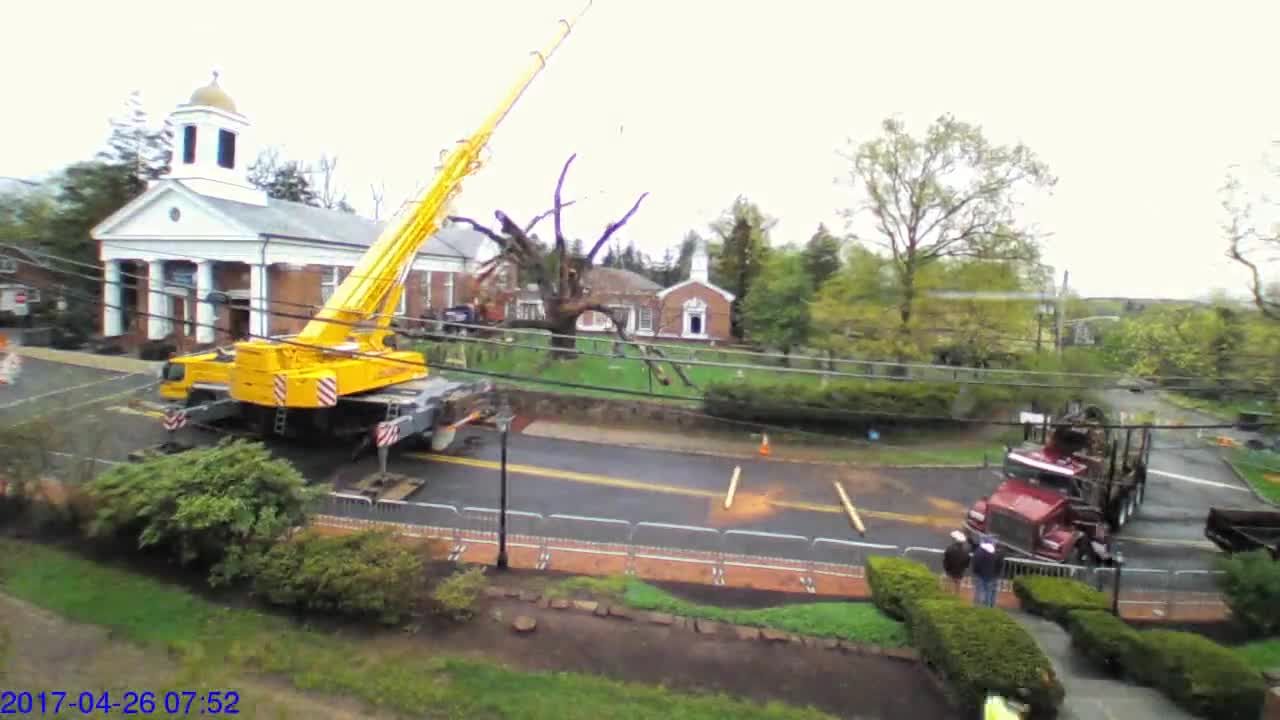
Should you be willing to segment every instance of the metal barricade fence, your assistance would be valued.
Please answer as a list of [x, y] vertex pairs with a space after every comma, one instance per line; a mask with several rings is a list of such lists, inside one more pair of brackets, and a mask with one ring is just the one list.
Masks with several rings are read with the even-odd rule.
[[[1120, 596], [1118, 604], [1124, 606], [1144, 606], [1156, 611], [1167, 613], [1171, 612], [1172, 598], [1171, 572], [1163, 569], [1135, 568], [1122, 568], [1120, 574]], [[1115, 595], [1116, 568], [1094, 568], [1093, 573], [1095, 587], [1103, 592]]]
[[573, 553], [586, 553], [616, 557], [630, 557], [630, 540], [633, 528], [630, 522], [622, 520], [563, 514], [552, 514], [545, 518], [544, 526], [545, 546], [549, 559], [556, 552]]
[[722, 568], [734, 567], [748, 569], [791, 571], [799, 574], [803, 585], [808, 592], [816, 592], [809, 572], [810, 540], [807, 536], [746, 530], [727, 530], [722, 533]]
[[633, 526], [629, 543], [630, 556], [629, 573], [635, 572], [634, 562], [638, 559], [647, 559], [689, 563], [712, 566], [714, 579], [718, 583], [723, 582], [722, 553], [722, 541], [719, 531], [711, 528], [654, 522], [640, 522]]
[[1172, 572], [1171, 587], [1170, 613], [1172, 614], [1177, 606], [1190, 608], [1225, 605], [1217, 583], [1223, 572], [1207, 570], [1181, 570]]
[[1070, 578], [1088, 583], [1093, 579], [1089, 568], [1083, 566], [1053, 563], [1022, 558], [1006, 558], [1001, 564], [1001, 572], [1000, 591], [1012, 591], [1012, 580], [1018, 576], [1027, 575]]
[[864, 578], [864, 568], [867, 558], [872, 555], [897, 555], [901, 552], [899, 546], [892, 545], [856, 542], [833, 538], [814, 538], [810, 548], [810, 570], [812, 574], [857, 578]]

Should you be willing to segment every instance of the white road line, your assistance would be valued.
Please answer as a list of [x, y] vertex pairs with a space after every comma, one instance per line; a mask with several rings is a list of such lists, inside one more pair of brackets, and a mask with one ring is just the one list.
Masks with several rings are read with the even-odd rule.
[[111, 377], [92, 381], [69, 387], [61, 388], [11, 402], [0, 406], [0, 410], [6, 409], [34, 401], [60, 394], [115, 381], [126, 378], [133, 377], [132, 375], [118, 375]]
[[1201, 485], [1244, 492], [1249, 492], [1249, 490], [1240, 486], [1226, 483], [1222, 483], [1153, 469], [1147, 469], [1149, 474]]

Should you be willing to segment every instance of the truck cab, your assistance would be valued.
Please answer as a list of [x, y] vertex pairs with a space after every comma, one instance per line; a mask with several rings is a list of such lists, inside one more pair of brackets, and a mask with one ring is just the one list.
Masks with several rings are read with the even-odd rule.
[[1069, 416], [1051, 430], [1046, 421], [1041, 428], [1027, 427], [1023, 446], [1007, 449], [1001, 471], [1002, 482], [991, 494], [975, 502], [966, 513], [965, 528], [972, 541], [986, 534], [993, 535], [1004, 553], [1043, 561], [1087, 565], [1111, 562], [1112, 535], [1129, 522], [1145, 499], [1146, 467], [1151, 447], [1151, 429], [1143, 427], [1110, 428], [1100, 410], [1092, 408]]

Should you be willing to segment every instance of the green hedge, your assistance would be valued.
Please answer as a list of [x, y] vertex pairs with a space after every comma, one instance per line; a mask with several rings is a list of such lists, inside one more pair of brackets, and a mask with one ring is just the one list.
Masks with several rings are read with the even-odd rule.
[[871, 590], [874, 604], [883, 612], [891, 617], [901, 620], [907, 619], [908, 602], [918, 599], [932, 599], [946, 596], [939, 586], [939, 576], [920, 563], [897, 557], [873, 556], [867, 559], [866, 568], [867, 580]]
[[1211, 720], [1255, 720], [1260, 717], [1265, 697], [1265, 684], [1260, 675], [1234, 652], [1202, 636], [1188, 632], [1154, 630], [1139, 633], [1140, 645], [1136, 650], [1133, 661], [1126, 664], [1125, 671], [1140, 681], [1159, 689], [1188, 711]]
[[1090, 660], [1113, 675], [1119, 676], [1125, 674], [1125, 668], [1140, 660], [1141, 639], [1139, 633], [1122, 620], [1105, 611], [1093, 610], [1072, 610], [1067, 613], [1066, 623], [1074, 647]]
[[1068, 391], [1051, 388], [1017, 388], [988, 385], [966, 385], [939, 382], [878, 380], [836, 380], [823, 385], [812, 381], [793, 381], [766, 383], [722, 381], [709, 383], [704, 393], [704, 409], [712, 415], [746, 421], [813, 426], [859, 426], [906, 414], [933, 418], [974, 417], [986, 416], [1002, 406], [1037, 401], [1048, 407], [1060, 407], [1068, 398]]
[[1031, 705], [1033, 717], [1052, 717], [1062, 702], [1065, 694], [1049, 660], [1031, 635], [1006, 612], [992, 608], [967, 606], [951, 598], [916, 600], [913, 604], [911, 630], [914, 642], [924, 659], [943, 675], [949, 694], [965, 712], [976, 711], [991, 692], [1010, 698], [1023, 698]]
[[1042, 616], [1059, 623], [1065, 623], [1069, 612], [1073, 610], [1105, 610], [1111, 607], [1108, 596], [1079, 581], [1068, 578], [1037, 576], [1022, 576], [1015, 579], [1013, 585], [1014, 593], [1019, 599], [1023, 609], [1031, 613]]

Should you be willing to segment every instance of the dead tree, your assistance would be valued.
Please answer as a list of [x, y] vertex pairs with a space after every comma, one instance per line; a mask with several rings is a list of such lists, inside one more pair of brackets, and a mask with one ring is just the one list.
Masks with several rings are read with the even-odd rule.
[[[606, 246], [611, 237], [631, 219], [649, 193], [642, 193], [628, 211], [619, 219], [608, 224], [599, 237], [581, 257], [572, 254], [563, 232], [562, 210], [574, 203], [562, 201], [562, 190], [567, 173], [575, 157], [574, 153], [564, 164], [556, 185], [552, 207], [521, 226], [499, 209], [494, 214], [499, 227], [495, 230], [471, 218], [451, 216], [450, 221], [468, 225], [492, 240], [499, 248], [498, 254], [481, 267], [477, 279], [481, 284], [502, 262], [509, 262], [537, 286], [543, 308], [543, 317], [530, 319], [507, 318], [501, 327], [547, 330], [551, 333], [552, 358], [563, 359], [576, 357], [577, 320], [583, 313], [591, 311], [602, 313], [611, 319], [615, 331], [623, 342], [632, 342], [625, 329], [625, 318], [617, 316], [609, 307], [590, 298], [584, 283], [599, 251]], [[641, 355], [661, 384], [669, 385], [670, 381], [652, 357], [665, 358], [659, 349], [636, 344]], [[554, 245], [547, 250], [533, 236], [534, 228], [548, 216], [554, 219]], [[696, 387], [681, 368], [673, 363], [672, 367], [688, 387]]]

